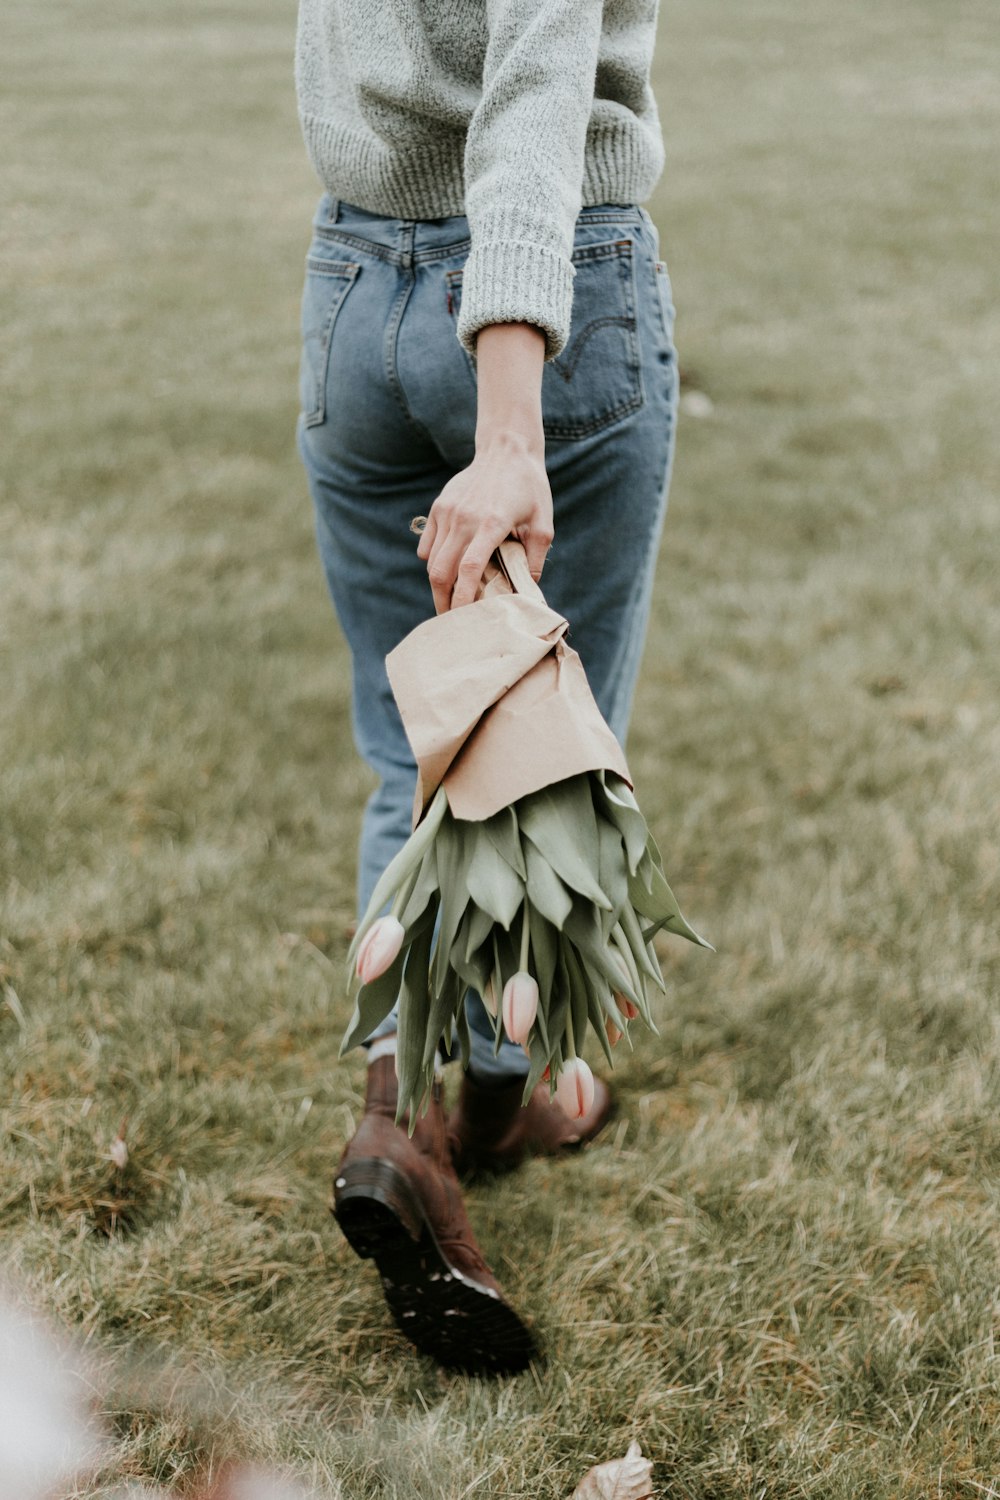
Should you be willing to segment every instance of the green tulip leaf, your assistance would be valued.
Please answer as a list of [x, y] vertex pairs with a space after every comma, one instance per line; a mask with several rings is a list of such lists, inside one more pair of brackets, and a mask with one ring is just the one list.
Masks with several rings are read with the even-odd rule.
[[528, 1103], [544, 1072], [546, 1067], [549, 1063], [549, 1050], [543, 1039], [534, 1032], [529, 1042], [530, 1064], [522, 1097], [522, 1104]]
[[354, 1011], [340, 1047], [340, 1056], [367, 1039], [371, 1033], [391, 1011], [398, 997], [406, 953], [405, 947], [385, 973], [368, 984], [361, 987], [356, 996]]
[[556, 929], [561, 930], [572, 906], [572, 897], [550, 864], [531, 841], [526, 840], [524, 849], [527, 877], [526, 887], [528, 900]]
[[547, 1034], [550, 1047], [553, 1051], [560, 1046], [565, 1033], [570, 1003], [570, 985], [565, 956], [566, 940], [560, 935], [551, 997], [547, 1018]]
[[539, 986], [539, 1007], [536, 1024], [544, 1041], [548, 1046], [550, 1035], [548, 1021], [558, 953], [558, 933], [535, 908], [529, 905], [528, 912], [531, 957], [530, 968]]
[[621, 832], [617, 827], [601, 818], [598, 822], [598, 844], [599, 848], [598, 865], [599, 882], [610, 901], [614, 912], [618, 912], [629, 899], [629, 874], [626, 864], [626, 853]]
[[422, 1065], [425, 1069], [432, 1064], [439, 1045], [444, 1043], [446, 1050], [450, 1050], [449, 1044], [453, 1022], [457, 1010], [464, 1005], [465, 985], [457, 973], [450, 972], [443, 986], [431, 993], [423, 1048]]
[[437, 868], [436, 846], [432, 845], [425, 854], [404, 904], [400, 911], [399, 920], [407, 931], [415, 927], [425, 913], [428, 905], [432, 899], [439, 899], [440, 889]]
[[494, 919], [471, 900], [463, 915], [452, 949], [452, 962], [458, 953], [467, 961], [488, 941], [494, 924]]
[[377, 881], [364, 916], [359, 925], [348, 956], [352, 964], [360, 942], [374, 920], [416, 871], [428, 850], [435, 842], [448, 810], [447, 798], [443, 786], [439, 788], [423, 819]]
[[572, 943], [564, 940], [563, 947], [570, 993], [570, 1014], [572, 1018], [574, 1040], [578, 1053], [583, 1051], [589, 1015], [589, 987], [587, 977], [587, 966]]
[[658, 962], [655, 955], [651, 956], [645, 939], [635, 912], [630, 903], [626, 903], [621, 913], [621, 928], [634, 956], [639, 973], [643, 974], [663, 993], [666, 989]]
[[607, 981], [612, 990], [619, 991], [638, 1005], [640, 985], [638, 975], [630, 967], [623, 970], [615, 960], [613, 950], [605, 939], [595, 910], [586, 903], [574, 903], [574, 908], [565, 928], [565, 935], [573, 941], [582, 955]]
[[455, 1013], [454, 1024], [459, 1046], [461, 1065], [463, 1069], [468, 1069], [471, 1056], [471, 1040], [465, 1004], [461, 1003]]
[[494, 922], [508, 930], [524, 896], [524, 882], [497, 850], [492, 841], [483, 833], [481, 824], [469, 823], [462, 830], [469, 853], [466, 869], [466, 882], [469, 895], [479, 908], [490, 915]]
[[507, 982], [520, 968], [519, 933], [516, 941], [513, 934], [495, 925], [490, 936], [494, 952], [494, 972], [498, 976], [497, 1003], [499, 1009], [503, 987]]
[[526, 869], [520, 838], [515, 806], [509, 806], [492, 817], [483, 821], [480, 827], [497, 851], [522, 882], [526, 879]]
[[[552, 794], [555, 789], [547, 788], [521, 801], [517, 806], [521, 831], [566, 885], [598, 906], [610, 910], [612, 905], [597, 881], [597, 834], [592, 802], [589, 808], [590, 818], [589, 827], [583, 818], [577, 827], [569, 819], [569, 813], [579, 799], [561, 797], [558, 801]], [[569, 786], [570, 782], [558, 783], [557, 787]]]
[[713, 946], [693, 929], [684, 918], [674, 895], [659, 866], [651, 865], [651, 888], [647, 890], [637, 877], [629, 880], [629, 899], [637, 914], [647, 920], [646, 941], [662, 928], [714, 952]]
[[[588, 986], [588, 1014], [591, 1025], [597, 1036], [609, 1064], [614, 1068], [614, 1057], [606, 1026], [606, 1011], [601, 999], [596, 991]], [[626, 1028], [620, 1025], [618, 1029], [624, 1032]]]
[[648, 856], [656, 867], [663, 871], [663, 859], [657, 843], [651, 833], [647, 841], [646, 851]]
[[442, 893], [438, 937], [434, 952], [432, 979], [433, 986], [438, 989], [444, 983], [453, 946], [469, 900], [465, 876], [467, 861], [467, 849], [463, 838], [462, 823], [450, 818], [443, 822], [439, 830], [437, 842], [437, 868]]
[[[420, 1085], [424, 1064], [424, 1053], [430, 1006], [429, 970], [434, 924], [428, 922], [411, 944], [403, 976], [398, 1008], [397, 1052], [396, 1056], [399, 1084], [396, 1123], [400, 1121], [405, 1110], [422, 1092]], [[416, 1122], [416, 1110], [410, 1107], [409, 1133], [412, 1137]]]
[[615, 786], [606, 779], [603, 784], [596, 782], [595, 793], [602, 817], [618, 829], [623, 839], [630, 874], [635, 874], [646, 848], [649, 837], [649, 831], [644, 817], [636, 804], [630, 805], [624, 800], [625, 783], [614, 777]]

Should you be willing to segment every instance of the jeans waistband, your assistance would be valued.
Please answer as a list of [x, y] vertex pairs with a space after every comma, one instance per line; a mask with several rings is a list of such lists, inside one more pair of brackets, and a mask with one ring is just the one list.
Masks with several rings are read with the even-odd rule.
[[[468, 220], [463, 214], [438, 219], [410, 220], [378, 214], [324, 193], [314, 221], [317, 231], [348, 242], [354, 239], [372, 247], [376, 254], [381, 253], [392, 259], [432, 257], [447, 250], [456, 250], [469, 241]], [[577, 218], [577, 226], [604, 223], [622, 225], [649, 223], [647, 212], [636, 204], [617, 205], [603, 204], [584, 207]]]

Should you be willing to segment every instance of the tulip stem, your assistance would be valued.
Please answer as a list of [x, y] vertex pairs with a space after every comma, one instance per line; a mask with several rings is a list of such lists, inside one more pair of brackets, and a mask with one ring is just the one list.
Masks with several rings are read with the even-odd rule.
[[399, 920], [402, 912], [409, 900], [418, 881], [422, 865], [418, 864], [417, 869], [408, 877], [401, 884], [392, 903], [390, 914]]
[[529, 950], [529, 927], [527, 899], [525, 899], [523, 910], [523, 919], [520, 950], [519, 967], [521, 972], [528, 972]]
[[575, 1041], [572, 1011], [572, 1004], [570, 1004], [566, 1014], [566, 1032], [567, 1050], [569, 1059], [576, 1059], [577, 1055]]

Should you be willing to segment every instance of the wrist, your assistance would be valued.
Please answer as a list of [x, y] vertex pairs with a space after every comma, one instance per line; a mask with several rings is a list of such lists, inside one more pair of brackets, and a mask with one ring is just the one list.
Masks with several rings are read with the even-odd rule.
[[545, 341], [538, 329], [526, 324], [501, 324], [488, 326], [480, 331], [477, 342], [478, 393], [476, 437], [477, 452], [490, 448], [510, 451], [544, 452], [541, 391]]
[[475, 448], [477, 456], [506, 457], [524, 456], [544, 461], [545, 441], [540, 406], [537, 412], [507, 414], [502, 417], [480, 418], [476, 425]]

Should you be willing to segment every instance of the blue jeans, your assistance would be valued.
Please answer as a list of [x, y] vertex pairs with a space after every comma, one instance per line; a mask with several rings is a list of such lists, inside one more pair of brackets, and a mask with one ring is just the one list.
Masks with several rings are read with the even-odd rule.
[[[385, 673], [384, 658], [407, 633], [434, 612], [431, 591], [409, 522], [427, 511], [448, 480], [473, 460], [476, 416], [476, 367], [456, 337], [464, 264], [470, 245], [465, 217], [415, 221], [382, 217], [323, 196], [315, 217], [303, 301], [299, 444], [315, 507], [319, 549], [330, 592], [352, 656], [354, 741], [380, 782], [364, 809], [357, 896], [363, 912], [376, 879], [409, 835], [416, 769]], [[547, 469], [553, 493], [555, 538], [541, 583], [549, 604], [569, 620], [569, 642], [580, 653], [596, 700], [613, 731], [624, 742], [647, 622], [674, 444], [677, 386], [670, 287], [652, 220], [640, 207], [608, 205], [583, 209], [575, 230], [573, 326], [564, 352], [544, 367], [542, 397]], [[495, 1057], [492, 1024], [479, 997], [469, 996], [472, 1068], [478, 1080], [502, 1082], [525, 1076], [529, 1064], [522, 1050], [505, 1039]], [[375, 1035], [396, 1030], [389, 1017]]]

